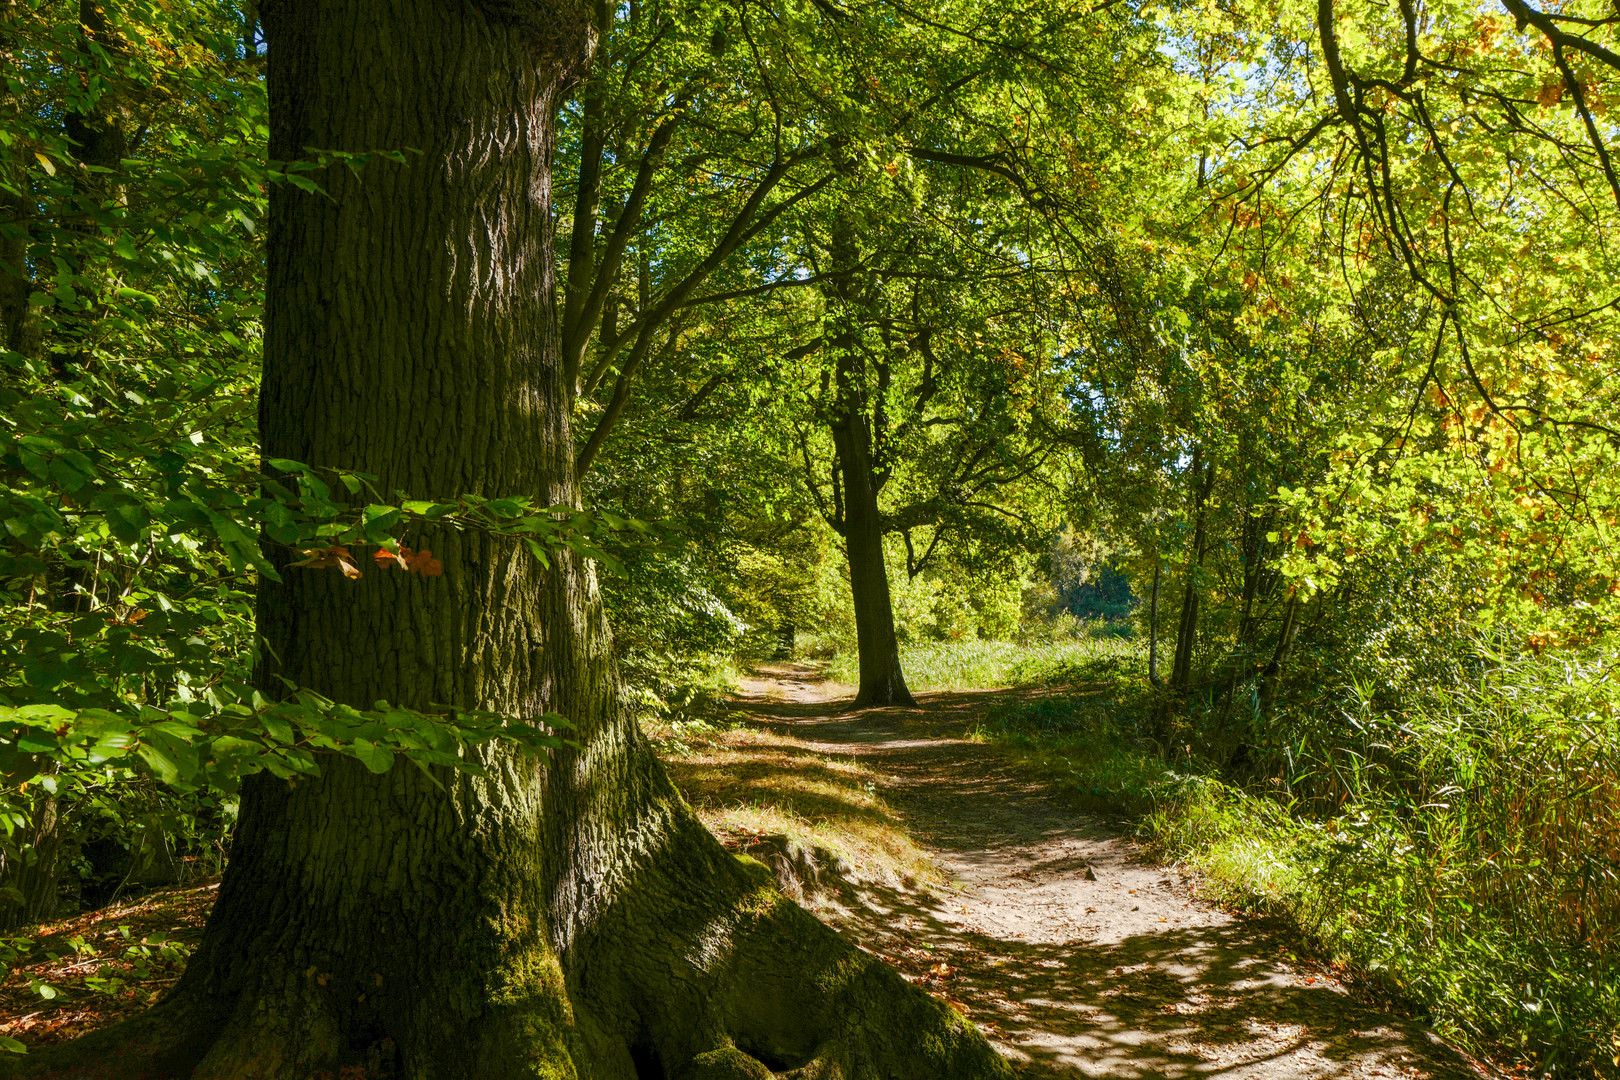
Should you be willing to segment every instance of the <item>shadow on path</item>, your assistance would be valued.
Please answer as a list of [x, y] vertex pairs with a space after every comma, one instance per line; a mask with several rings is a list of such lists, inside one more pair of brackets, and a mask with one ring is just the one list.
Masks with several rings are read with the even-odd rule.
[[1184, 878], [1142, 859], [1118, 823], [1076, 809], [982, 745], [951, 736], [1013, 691], [919, 695], [919, 708], [850, 711], [808, 667], [785, 665], [761, 670], [735, 702], [754, 723], [824, 755], [854, 756], [877, 777], [886, 798], [951, 877], [951, 888], [931, 896], [862, 881], [814, 905], [829, 922], [966, 1012], [1029, 1077], [1300, 1078], [1335, 1077], [1469, 1077], [1483, 1070], [1414, 1022], [1390, 1015], [1352, 997], [1336, 980], [1289, 964], [1286, 934], [1261, 920], [1237, 918], [1193, 897]]

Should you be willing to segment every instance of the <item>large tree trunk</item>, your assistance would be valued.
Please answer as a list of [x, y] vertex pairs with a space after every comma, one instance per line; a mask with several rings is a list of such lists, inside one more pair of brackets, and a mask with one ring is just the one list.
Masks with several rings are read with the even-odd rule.
[[[546, 572], [517, 543], [443, 530], [406, 539], [443, 560], [442, 579], [373, 570], [354, 583], [333, 572], [288, 568], [260, 592], [264, 687], [288, 680], [351, 704], [456, 705], [532, 717], [552, 709], [572, 719], [577, 746], [540, 763], [498, 746], [485, 754], [488, 779], [400, 766], [379, 777], [348, 761], [327, 762], [318, 780], [286, 783], [263, 777], [246, 786], [230, 864], [203, 941], [173, 996], [135, 1020], [10, 1067], [41, 1076], [307, 1079], [318, 1076], [438, 1078], [728, 1078], [807, 1068], [800, 1076], [933, 1079], [1010, 1075], [972, 1026], [776, 894], [764, 866], [728, 855], [684, 805], [620, 704], [608, 637], [591, 567], [563, 556]], [[380, 488], [428, 498], [470, 491], [576, 502], [569, 401], [556, 336], [549, 175], [556, 107], [593, 48], [588, 6], [507, 0], [265, 0], [274, 159], [296, 158], [308, 147], [349, 151], [410, 148], [409, 163], [327, 171], [322, 195], [278, 187], [272, 197], [265, 371], [261, 404], [265, 455], [377, 474]]]

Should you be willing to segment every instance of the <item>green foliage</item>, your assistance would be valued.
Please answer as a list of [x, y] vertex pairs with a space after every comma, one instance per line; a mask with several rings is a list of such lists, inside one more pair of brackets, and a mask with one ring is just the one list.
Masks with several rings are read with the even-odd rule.
[[[1062, 692], [992, 709], [977, 736], [1012, 750], [1064, 786], [1141, 815], [1141, 831], [1157, 855], [1194, 865], [1226, 901], [1285, 916], [1329, 955], [1352, 964], [1395, 995], [1422, 1006], [1446, 1033], [1473, 1047], [1521, 1055], [1550, 1076], [1611, 1076], [1620, 1033], [1620, 932], [1620, 706], [1609, 655], [1550, 661], [1475, 650], [1464, 678], [1454, 669], [1427, 683], [1403, 674], [1401, 682], [1350, 684], [1275, 722], [1272, 749], [1246, 768], [1244, 783], [1221, 778], [1218, 763], [1198, 751], [1169, 763], [1151, 734], [1159, 695], [1132, 677], [1141, 659], [1089, 694]], [[1183, 733], [1195, 741], [1214, 714], [1194, 715]], [[1108, 668], [1094, 665], [1089, 673], [1109, 678]]]
[[[377, 491], [373, 477], [259, 457], [255, 420], [268, 192], [278, 183], [317, 193], [334, 171], [413, 166], [409, 147], [269, 161], [264, 83], [248, 5], [222, 0], [12, 0], [0, 39], [0, 634], [0, 886], [22, 919], [106, 875], [89, 853], [105, 842], [136, 859], [215, 856], [242, 775], [309, 776], [327, 756], [478, 771], [490, 740], [554, 748], [566, 720], [328, 700], [306, 688], [257, 684], [252, 596], [259, 580], [287, 573], [443, 573], [421, 537], [449, 527], [499, 537], [547, 565], [563, 549], [600, 564], [620, 662], [641, 710], [675, 729], [710, 711], [742, 661], [830, 652], [833, 677], [855, 681], [853, 610], [839, 550], [855, 478], [874, 489], [907, 675], [913, 687], [1063, 687], [987, 717], [983, 730], [1095, 797], [1147, 810], [1156, 843], [1295, 918], [1478, 1044], [1515, 1045], [1561, 1076], [1610, 1069], [1616, 1039], [1616, 722], [1610, 674], [1619, 601], [1614, 239], [1620, 195], [1603, 117], [1619, 72], [1613, 13], [1589, 0], [1558, 7], [1323, 3], [1111, 5], [955, 0], [928, 16], [895, 4], [641, 4], [600, 6], [602, 58], [563, 110], [557, 168], [561, 348], [591, 511], [521, 492]], [[1151, 648], [1162, 677], [1133, 679]]]
[[[0, 724], [10, 735], [0, 746], [0, 766], [9, 782], [23, 785], [39, 777], [49, 764], [69, 770], [92, 769], [110, 762], [136, 769], [138, 761], [163, 783], [182, 791], [202, 789], [233, 791], [242, 777], [264, 770], [283, 779], [316, 774], [318, 754], [335, 751], [355, 758], [373, 772], [387, 772], [397, 754], [424, 768], [437, 764], [483, 776], [483, 767], [465, 749], [499, 737], [534, 750], [562, 745], [551, 729], [567, 728], [568, 720], [552, 713], [527, 724], [489, 713], [468, 710], [436, 714], [378, 704], [374, 710], [356, 710], [302, 689], [285, 700], [271, 700], [245, 687], [223, 686], [206, 699], [167, 709], [73, 710], [53, 703], [0, 708]], [[50, 774], [38, 782], [49, 785], [57, 783]]]
[[252, 385], [257, 372], [260, 240], [267, 182], [311, 183], [306, 169], [266, 161], [263, 87], [236, 47], [237, 16], [226, 8], [128, 3], [101, 12], [100, 27], [80, 26], [77, 5], [39, 2], [13, 5], [0, 39], [9, 67], [0, 101], [0, 470], [0, 690], [8, 783], [0, 802], [6, 834], [0, 876], [15, 907], [5, 919], [53, 914], [57, 890], [99, 872], [84, 861], [85, 844], [98, 835], [129, 847], [156, 827], [165, 846], [197, 851], [199, 822], [218, 814], [210, 792], [152, 797], [149, 768], [136, 751], [143, 708], [204, 693], [216, 682], [245, 679], [252, 632], [250, 608], [257, 524], [242, 513], [255, 484]]

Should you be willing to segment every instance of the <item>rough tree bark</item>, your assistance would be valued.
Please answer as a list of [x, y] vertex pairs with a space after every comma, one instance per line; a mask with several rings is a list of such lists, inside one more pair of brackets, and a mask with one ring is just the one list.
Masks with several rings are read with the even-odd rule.
[[[53, 1077], [305, 1080], [321, 1076], [440, 1078], [757, 1078], [780, 1074], [853, 1080], [1007, 1077], [1010, 1071], [968, 1023], [775, 893], [764, 866], [728, 855], [682, 802], [621, 705], [592, 568], [565, 557], [545, 572], [515, 543], [449, 531], [406, 538], [442, 558], [443, 579], [373, 571], [353, 583], [332, 572], [288, 568], [259, 597], [266, 689], [285, 678], [351, 704], [457, 705], [532, 717], [553, 709], [572, 719], [577, 746], [540, 763], [499, 747], [488, 753], [489, 779], [400, 767], [376, 777], [350, 762], [327, 763], [317, 781], [259, 779], [246, 786], [230, 864], [203, 941], [172, 996], [132, 1021], [0, 1069]], [[494, 0], [263, 0], [275, 159], [310, 149], [412, 148], [408, 164], [328, 171], [321, 196], [281, 187], [272, 192], [262, 424], [265, 455], [376, 473], [381, 487], [423, 496], [529, 493], [563, 504], [576, 501], [569, 394], [556, 334], [549, 180], [556, 107], [594, 48], [589, 4]]]

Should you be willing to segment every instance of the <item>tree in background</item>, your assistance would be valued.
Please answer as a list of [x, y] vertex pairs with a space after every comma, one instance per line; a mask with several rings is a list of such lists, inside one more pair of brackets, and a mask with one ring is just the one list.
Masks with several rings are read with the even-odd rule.
[[851, 222], [836, 222], [823, 250], [809, 253], [816, 273], [826, 279], [818, 336], [792, 353], [818, 361], [809, 373], [820, 381], [803, 387], [816, 430], [806, 425], [798, 436], [805, 481], [823, 518], [845, 542], [860, 662], [857, 706], [911, 703], [900, 666], [884, 539], [896, 534], [904, 541], [906, 575], [915, 579], [956, 542], [1001, 540], [1013, 549], [1030, 546], [1043, 532], [1041, 496], [1050, 504], [1050, 445], [1037, 437], [1040, 426], [1064, 422], [1057, 412], [1048, 357], [1056, 348], [1042, 330], [1008, 319], [1008, 309], [1022, 301], [1017, 284], [985, 295], [982, 268], [947, 268], [917, 250], [858, 250]]
[[[578, 458], [589, 469], [638, 394], [659, 397], [647, 372], [681, 379], [702, 399], [726, 381], [755, 382], [764, 374], [730, 365], [681, 369], [715, 351], [692, 348], [694, 328], [730, 324], [731, 335], [798, 340], [775, 354], [793, 368], [810, 361], [830, 378], [814, 403], [817, 449], [804, 445], [824, 516], [845, 539], [863, 670], [858, 701], [875, 704], [910, 701], [898, 660], [883, 536], [915, 537], [907, 569], [921, 574], [945, 537], [1040, 530], [989, 493], [1038, 472], [1047, 454], [1033, 442], [1004, 436], [1037, 423], [1027, 401], [1004, 409], [1002, 388], [1040, 380], [1035, 372], [990, 372], [1007, 358], [984, 360], [977, 386], [959, 371], [966, 338], [996, 320], [1036, 369], [1056, 345], [1032, 340], [1062, 318], [1054, 309], [1030, 335], [1011, 329], [1010, 303], [1027, 313], [1046, 305], [1036, 281], [1062, 266], [1050, 250], [1076, 223], [1053, 224], [1099, 192], [1097, 161], [1110, 153], [1112, 102], [1129, 83], [1097, 74], [1153, 65], [1141, 23], [1125, 12], [1085, 13], [1037, 2], [1010, 22], [1003, 5], [966, 5], [942, 23], [882, 4], [776, 13], [768, 22], [752, 7], [704, 11], [634, 6], [607, 34], [610, 59], [583, 92], [563, 153], [578, 154], [564, 321], [565, 353], [577, 358], [582, 413], [595, 425]], [[950, 424], [975, 428], [969, 452], [915, 470], [900, 513], [879, 504], [899, 452], [926, 461]], [[931, 350], [946, 358], [906, 406], [915, 415], [887, 431], [887, 413], [901, 403], [878, 385]], [[828, 200], [869, 204], [859, 225], [832, 223]], [[1066, 156], [1035, 164], [1037, 130]], [[895, 293], [869, 312], [873, 293], [910, 280], [912, 300]], [[853, 235], [881, 217], [885, 223], [879, 249]], [[965, 294], [960, 301], [928, 296], [930, 281]], [[935, 398], [946, 386], [969, 396], [946, 408]]]

